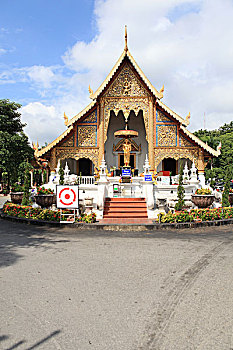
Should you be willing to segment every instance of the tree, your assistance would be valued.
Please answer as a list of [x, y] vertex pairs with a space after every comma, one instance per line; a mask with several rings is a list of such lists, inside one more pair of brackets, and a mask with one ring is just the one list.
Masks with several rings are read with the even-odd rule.
[[30, 194], [30, 166], [28, 162], [27, 162], [25, 170], [24, 181], [24, 192], [22, 201], [22, 205], [29, 205], [30, 199], [29, 200]]
[[225, 183], [224, 190], [222, 196], [222, 207], [228, 207], [230, 206], [229, 199], [230, 182], [231, 178], [231, 169], [229, 165], [226, 170]]
[[45, 168], [43, 171], [43, 184], [46, 184], [47, 182], [47, 171]]
[[183, 178], [183, 163], [180, 168], [179, 177], [179, 184], [177, 190], [178, 201], [175, 206], [175, 210], [179, 211], [180, 209], [181, 211], [185, 203], [184, 199], [184, 195]]
[[62, 185], [64, 184], [64, 171], [61, 164], [60, 163], [59, 173], [60, 177], [59, 184]]
[[17, 181], [20, 174], [21, 168], [20, 166], [27, 158], [30, 162], [33, 158], [33, 151], [29, 144], [28, 137], [24, 134], [23, 129], [26, 124], [22, 124], [20, 118], [21, 116], [18, 110], [22, 105], [3, 99], [5, 100], [0, 100], [0, 167], [3, 172], [7, 172], [8, 176], [8, 188], [11, 182], [12, 183]]

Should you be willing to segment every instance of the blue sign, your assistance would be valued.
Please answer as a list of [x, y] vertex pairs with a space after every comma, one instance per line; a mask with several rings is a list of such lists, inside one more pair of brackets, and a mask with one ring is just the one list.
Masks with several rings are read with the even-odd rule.
[[145, 175], [144, 178], [145, 181], [152, 181], [152, 176], [150, 173], [149, 175]]
[[131, 175], [131, 169], [122, 169], [122, 176], [125, 177], [130, 177]]

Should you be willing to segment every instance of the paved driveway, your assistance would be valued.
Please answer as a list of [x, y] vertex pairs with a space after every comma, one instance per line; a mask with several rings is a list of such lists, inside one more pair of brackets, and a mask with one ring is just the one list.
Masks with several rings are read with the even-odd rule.
[[64, 229], [40, 228], [0, 220], [0, 320], [1, 326], [0, 349], [20, 349], [111, 350], [143, 350], [147, 349], [160, 350], [230, 350], [233, 346], [233, 244], [232, 227], [215, 228], [194, 230], [150, 233], [76, 232], [68, 228]]

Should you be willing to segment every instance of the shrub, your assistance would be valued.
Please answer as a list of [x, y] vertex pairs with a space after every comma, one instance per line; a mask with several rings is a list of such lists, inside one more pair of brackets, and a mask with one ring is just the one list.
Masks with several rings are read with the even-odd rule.
[[212, 191], [208, 188], [200, 188], [202, 189], [197, 189], [195, 193], [195, 194], [200, 195], [211, 195]]
[[46, 189], [46, 188], [42, 186], [43, 187], [38, 187], [37, 190], [37, 194], [40, 195], [54, 194], [54, 191], [51, 189], [50, 188]]
[[179, 184], [177, 189], [177, 193], [178, 201], [175, 206], [175, 209], [178, 211], [182, 210], [183, 207], [185, 203], [184, 199], [184, 195], [183, 178], [183, 163], [180, 168], [179, 179]]
[[[53, 211], [48, 209], [34, 208], [30, 206], [26, 206], [10, 203], [12, 202], [6, 202], [3, 207], [3, 212], [7, 215], [15, 217], [25, 218], [29, 218], [37, 220], [52, 221], [60, 222], [60, 211], [58, 210]], [[90, 214], [82, 214], [76, 218], [76, 222], [79, 222], [92, 223], [96, 222], [96, 216], [95, 212]], [[73, 214], [73, 210], [63, 210], [62, 212], [66, 214]], [[65, 222], [67, 220], [68, 216], [64, 219]]]
[[28, 162], [27, 161], [26, 165], [24, 177], [24, 184], [23, 188], [24, 194], [23, 193], [22, 205], [29, 205], [30, 199], [29, 200], [30, 195], [29, 190], [30, 192], [30, 173], [29, 169], [30, 167]]
[[23, 186], [22, 185], [18, 183], [14, 183], [11, 187], [11, 192], [23, 192]]
[[222, 206], [225, 207], [229, 207], [230, 203], [229, 202], [229, 193], [230, 187], [231, 171], [230, 166], [228, 166], [227, 169], [225, 179], [225, 183], [224, 190], [222, 196]]

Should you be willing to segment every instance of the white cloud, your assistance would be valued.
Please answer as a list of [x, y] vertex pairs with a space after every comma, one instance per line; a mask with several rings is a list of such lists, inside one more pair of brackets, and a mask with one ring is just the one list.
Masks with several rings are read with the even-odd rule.
[[45, 88], [50, 88], [53, 81], [56, 80], [56, 77], [54, 73], [50, 67], [38, 66], [29, 67], [27, 73], [30, 79], [37, 84], [38, 84]]
[[22, 117], [22, 121], [28, 125], [25, 127], [25, 131], [29, 136], [31, 141], [39, 141], [40, 145], [42, 145], [49, 140], [55, 139], [64, 129], [64, 124], [61, 116], [58, 115], [54, 106], [46, 106], [39, 102], [33, 102], [35, 103], [30, 103], [25, 106], [21, 108]]
[[8, 51], [6, 49], [0, 48], [0, 55], [4, 54]]
[[[72, 117], [88, 104], [88, 84], [95, 90], [106, 76], [124, 49], [124, 25], [128, 24], [128, 46], [139, 65], [156, 88], [160, 89], [165, 83], [164, 103], [184, 117], [191, 111], [191, 129], [197, 129], [203, 127], [203, 116], [205, 111], [208, 128], [215, 128], [226, 122], [233, 120], [233, 83], [233, 47], [231, 43], [233, 35], [233, 4], [231, 0], [168, 0], [164, 1], [156, 0], [148, 0], [143, 2], [139, 0], [96, 0], [95, 13], [97, 33], [91, 42], [87, 43], [79, 41], [63, 54], [64, 70], [53, 67], [44, 67], [40, 66], [28, 67], [25, 74], [31, 81], [31, 87], [43, 91], [44, 97], [50, 89], [50, 107], [40, 104], [30, 104], [22, 109], [23, 116], [27, 119], [29, 125], [27, 129], [28, 133], [34, 137], [38, 129], [43, 140], [52, 141], [64, 128], [62, 121], [58, 123], [58, 115], [63, 115], [64, 110]], [[33, 120], [33, 114], [36, 119], [42, 114], [47, 120], [49, 127], [38, 128], [37, 120]], [[69, 75], [64, 74], [70, 69]], [[51, 107], [54, 113], [51, 117]]]

